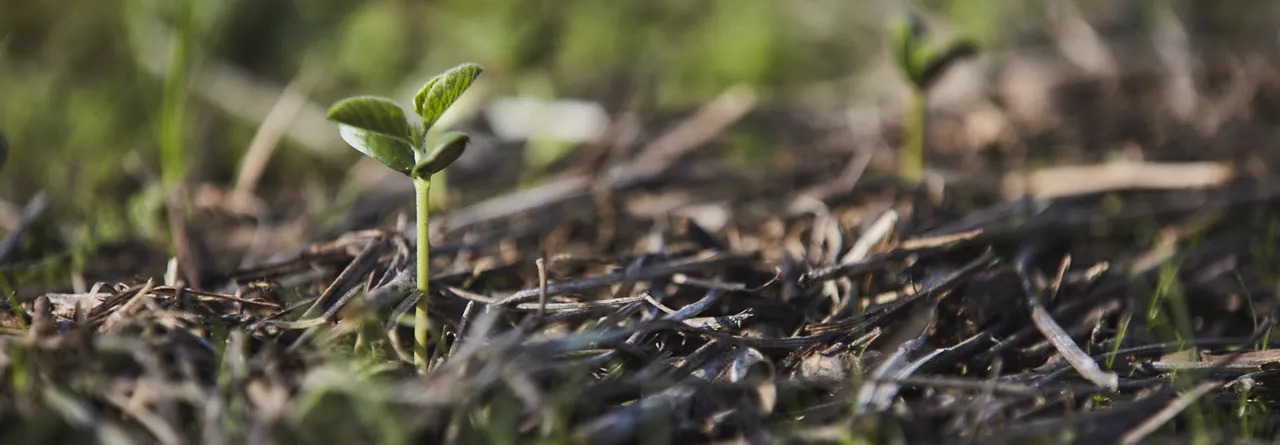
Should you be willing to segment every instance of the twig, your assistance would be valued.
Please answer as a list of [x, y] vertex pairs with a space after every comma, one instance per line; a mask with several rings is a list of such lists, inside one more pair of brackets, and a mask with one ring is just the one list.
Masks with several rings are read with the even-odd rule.
[[1221, 386], [1220, 382], [1202, 382], [1189, 391], [1179, 396], [1154, 415], [1127, 432], [1121, 439], [1119, 443], [1127, 445], [1137, 443], [1158, 429], [1192, 404], [1198, 399], [1212, 390]]
[[673, 313], [666, 315], [661, 319], [675, 321], [682, 321], [691, 317], [699, 314], [707, 309], [718, 301], [721, 295], [720, 291], [716, 289], [712, 289], [702, 298], [692, 303], [685, 306]]
[[1117, 162], [1096, 165], [1053, 167], [1032, 172], [1023, 184], [1021, 175], [1011, 175], [1007, 177], [1005, 195], [1012, 198], [1028, 194], [1037, 199], [1050, 199], [1121, 190], [1170, 190], [1204, 188], [1221, 186], [1234, 177], [1233, 168], [1227, 164], [1216, 162], [1180, 163], [1131, 162]]
[[872, 371], [870, 379], [859, 388], [854, 407], [857, 412], [879, 412], [888, 408], [897, 392], [898, 386], [893, 383], [875, 383], [883, 381], [892, 382], [907, 377], [914, 369], [909, 361], [910, 357], [923, 347], [928, 335], [927, 329], [921, 335], [904, 343], [891, 355]]
[[307, 103], [307, 95], [323, 78], [322, 71], [309, 65], [304, 65], [302, 70], [283, 90], [275, 103], [262, 121], [250, 142], [249, 147], [242, 160], [235, 183], [232, 199], [237, 200], [252, 194], [264, 170], [280, 140], [287, 132], [293, 120]]
[[826, 268], [813, 270], [802, 275], [799, 282], [804, 286], [809, 286], [818, 282], [846, 276], [866, 273], [880, 268], [889, 262], [906, 258], [912, 255], [940, 252], [963, 246], [976, 239], [982, 234], [982, 230], [973, 230], [968, 232], [908, 240], [901, 243], [895, 248], [887, 252], [867, 258], [844, 263]]
[[705, 317], [689, 318], [682, 321], [686, 324], [696, 328], [711, 330], [721, 330], [740, 329], [753, 315], [753, 310], [749, 308], [737, 314], [715, 317]]
[[538, 306], [535, 317], [535, 323], [539, 322], [545, 314], [548, 296], [547, 293], [547, 285], [548, 287], [547, 276], [546, 253], [544, 250], [535, 262], [538, 274], [538, 281], [539, 295]]
[[922, 300], [935, 300], [961, 285], [964, 281], [980, 271], [994, 266], [997, 260], [992, 250], [987, 250], [980, 256], [957, 269], [939, 277], [919, 292], [907, 298], [901, 299], [885, 309], [871, 313], [864, 314], [860, 317], [848, 318], [835, 321], [808, 325], [806, 329], [812, 332], [845, 331], [859, 331], [879, 324], [884, 320], [897, 314]]
[[862, 261], [870, 253], [871, 249], [888, 237], [898, 220], [899, 216], [898, 212], [892, 209], [888, 209], [869, 227], [862, 234], [845, 255], [841, 259], [841, 264], [853, 264]]
[[1096, 362], [1080, 349], [1062, 327], [1055, 322], [1053, 318], [1043, 306], [1040, 300], [1042, 296], [1036, 289], [1027, 270], [1027, 264], [1036, 252], [1035, 248], [1028, 248], [1021, 253], [1015, 264], [1015, 269], [1019, 277], [1031, 311], [1031, 317], [1034, 324], [1081, 376], [1101, 387], [1113, 391], [1117, 390], [1118, 378], [1116, 373], [1102, 371]]
[[958, 377], [936, 376], [906, 376], [901, 378], [873, 380], [878, 383], [889, 383], [908, 386], [917, 386], [939, 388], [950, 388], [974, 391], [992, 391], [1005, 394], [1025, 396], [1038, 394], [1040, 392], [1030, 386], [1015, 383], [1003, 382], [991, 379], [985, 380], [966, 379]]
[[302, 314], [303, 318], [327, 312], [337, 303], [334, 298], [343, 295], [362, 281], [370, 274], [379, 256], [386, 245], [381, 238], [375, 238], [369, 242], [343, 270], [312, 305]]
[[[640, 281], [669, 276], [678, 273], [724, 266], [745, 261], [755, 257], [755, 253], [713, 253], [713, 254], [690, 257], [644, 267], [636, 273], [636, 279]], [[588, 277], [572, 281], [550, 284], [546, 290], [546, 295], [550, 297], [586, 291], [619, 283], [626, 278], [626, 272]], [[536, 287], [515, 292], [499, 300], [497, 304], [506, 305], [517, 303], [537, 298], [541, 290]]]
[[[737, 347], [726, 348], [716, 342], [710, 342], [690, 355], [687, 361], [700, 363], [697, 367], [688, 371], [688, 375], [681, 382], [653, 395], [645, 397], [632, 404], [619, 407], [597, 418], [590, 421], [573, 435], [590, 443], [623, 443], [629, 441], [643, 425], [669, 425], [683, 416], [677, 415], [691, 402], [701, 386], [699, 382], [709, 381], [722, 372], [736, 355]], [[656, 431], [648, 431], [650, 437], [663, 434]], [[711, 356], [704, 360], [697, 360], [697, 356]], [[673, 435], [669, 430], [664, 437], [669, 438]]]

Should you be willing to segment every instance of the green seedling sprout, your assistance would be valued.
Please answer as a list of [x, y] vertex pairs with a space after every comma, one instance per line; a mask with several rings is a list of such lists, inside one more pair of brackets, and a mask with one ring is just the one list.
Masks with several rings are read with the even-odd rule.
[[473, 63], [464, 63], [430, 79], [413, 98], [413, 111], [420, 117], [420, 122], [410, 122], [402, 108], [393, 100], [372, 96], [357, 96], [344, 99], [334, 104], [328, 112], [328, 118], [337, 123], [341, 137], [358, 151], [411, 178], [415, 187], [417, 224], [417, 284], [420, 295], [415, 311], [414, 334], [414, 361], [420, 372], [425, 372], [429, 361], [427, 356], [429, 291], [429, 241], [428, 232], [430, 179], [432, 175], [445, 169], [462, 155], [469, 140], [466, 134], [451, 131], [443, 134], [434, 146], [427, 147], [427, 133], [451, 105], [457, 100], [482, 72], [482, 67]]
[[977, 54], [977, 45], [967, 38], [955, 38], [941, 44], [931, 41], [919, 16], [909, 13], [895, 19], [890, 27], [890, 42], [895, 63], [908, 82], [911, 90], [906, 119], [904, 123], [904, 146], [900, 170], [901, 177], [912, 185], [922, 182], [924, 167], [924, 150], [926, 127], [927, 94], [931, 86], [957, 61]]

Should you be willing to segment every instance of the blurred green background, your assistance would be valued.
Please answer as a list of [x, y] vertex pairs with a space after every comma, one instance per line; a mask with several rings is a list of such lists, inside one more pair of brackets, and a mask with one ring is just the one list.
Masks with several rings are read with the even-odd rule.
[[[302, 76], [310, 87], [306, 94], [312, 106], [325, 107], [341, 97], [368, 93], [407, 99], [427, 77], [465, 60], [478, 62], [487, 69], [472, 96], [523, 95], [601, 100], [613, 112], [619, 105], [619, 84], [665, 110], [688, 110], [738, 82], [754, 85], [767, 103], [793, 103], [805, 86], [840, 81], [883, 62], [882, 22], [903, 3], [883, 0], [373, 0], [369, 1], [231, 0], [0, 0], [0, 129], [10, 142], [8, 161], [0, 173], [0, 198], [19, 208], [40, 190], [47, 194], [57, 237], [71, 244], [134, 237], [157, 238], [163, 221], [163, 179], [231, 186], [255, 133], [273, 104], [261, 91], [278, 92]], [[1145, 34], [1158, 9], [1171, 7], [1196, 40], [1273, 44], [1280, 3], [1269, 1], [1080, 0], [1072, 3], [1108, 38]], [[308, 208], [292, 202], [307, 196], [334, 199], [360, 155], [342, 145], [333, 128], [317, 126], [286, 135], [270, 159], [257, 190], [273, 208]], [[990, 49], [1046, 43], [1046, 2], [1007, 0], [933, 1], [918, 5]], [[847, 95], [875, 95], [875, 89], [851, 83]]]

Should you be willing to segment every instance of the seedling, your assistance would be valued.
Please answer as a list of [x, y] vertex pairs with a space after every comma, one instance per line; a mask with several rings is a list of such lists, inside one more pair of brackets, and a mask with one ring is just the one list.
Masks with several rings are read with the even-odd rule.
[[428, 360], [427, 356], [429, 291], [429, 253], [428, 224], [430, 203], [429, 196], [431, 175], [442, 171], [462, 155], [470, 138], [465, 133], [445, 132], [434, 146], [428, 148], [426, 135], [449, 107], [457, 100], [482, 72], [482, 67], [473, 63], [464, 63], [430, 79], [413, 98], [413, 109], [421, 122], [410, 122], [402, 108], [390, 99], [372, 96], [358, 96], [344, 99], [334, 104], [328, 112], [328, 118], [337, 123], [341, 137], [358, 151], [411, 178], [415, 187], [417, 224], [417, 284], [420, 295], [415, 311], [414, 334], [414, 361], [420, 372], [426, 372]]
[[913, 14], [897, 17], [890, 27], [891, 49], [897, 66], [910, 85], [911, 91], [904, 128], [904, 145], [900, 171], [901, 177], [912, 184], [918, 184], [923, 178], [923, 162], [926, 126], [927, 95], [930, 88], [955, 61], [977, 54], [977, 45], [967, 38], [954, 38], [942, 44], [931, 41], [919, 16]]

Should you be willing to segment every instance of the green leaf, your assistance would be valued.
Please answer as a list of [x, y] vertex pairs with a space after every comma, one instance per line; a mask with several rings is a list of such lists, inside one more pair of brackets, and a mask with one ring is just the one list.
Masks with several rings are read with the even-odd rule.
[[364, 154], [373, 158], [390, 168], [405, 175], [409, 175], [414, 165], [412, 147], [402, 139], [393, 137], [345, 124], [338, 124], [340, 134], [344, 141]]
[[894, 18], [890, 26], [890, 41], [892, 54], [899, 69], [913, 84], [917, 84], [920, 63], [919, 58], [920, 53], [919, 48], [926, 38], [923, 21], [916, 14], [905, 14]]
[[953, 40], [944, 46], [929, 46], [923, 58], [925, 62], [920, 69], [918, 82], [922, 89], [927, 89], [945, 73], [947, 69], [959, 60], [976, 55], [978, 51], [976, 43], [971, 40], [962, 38]]
[[394, 102], [388, 99], [370, 96], [360, 96], [341, 100], [331, 107], [327, 118], [338, 123], [339, 132], [344, 141], [362, 153], [375, 159], [392, 169], [407, 175], [414, 165], [413, 146], [414, 132], [407, 120], [404, 111]]
[[970, 39], [958, 38], [948, 42], [944, 45], [937, 45], [931, 42], [923, 21], [919, 16], [912, 12], [896, 18], [890, 26], [890, 45], [895, 61], [899, 68], [916, 89], [927, 90], [956, 61], [976, 54], [978, 50], [976, 43]]
[[388, 99], [374, 96], [358, 96], [341, 100], [333, 105], [328, 112], [328, 119], [339, 123], [395, 138], [400, 138], [409, 144], [412, 133], [404, 112], [402, 108], [394, 102]]
[[469, 136], [459, 132], [447, 132], [441, 136], [441, 142], [434, 147], [429, 154], [419, 161], [413, 170], [412, 177], [428, 177], [445, 169], [459, 158], [464, 153], [466, 146], [469, 142]]
[[468, 62], [459, 65], [429, 80], [414, 98], [415, 111], [422, 119], [423, 126], [427, 131], [463, 93], [484, 70], [477, 64]]
[[414, 112], [420, 116], [423, 116], [423, 110], [426, 99], [434, 85], [444, 76], [441, 74], [429, 79], [415, 96], [414, 99]]

